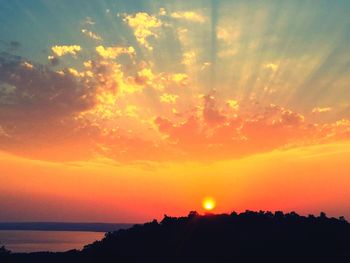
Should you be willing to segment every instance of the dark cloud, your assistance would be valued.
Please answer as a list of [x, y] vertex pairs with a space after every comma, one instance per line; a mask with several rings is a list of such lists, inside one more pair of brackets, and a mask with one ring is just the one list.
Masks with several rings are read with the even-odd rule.
[[2, 50], [6, 50], [7, 52], [11, 52], [11, 53], [15, 52], [19, 49], [21, 48], [21, 43], [17, 41], [10, 41], [10, 42], [8, 41], [0, 40], [0, 45]]
[[16, 41], [11, 41], [9, 44], [9, 48], [11, 51], [15, 51], [19, 49], [21, 46], [20, 42]]
[[59, 73], [51, 70], [48, 66], [32, 64], [20, 57], [5, 53], [0, 53], [0, 128], [1, 126], [0, 147], [1, 150], [30, 151], [55, 144], [64, 143], [68, 140], [80, 141], [80, 138], [86, 138], [82, 144], [88, 144], [88, 138], [95, 137], [97, 128], [79, 115], [82, 111], [90, 109], [95, 105], [95, 87], [84, 79], [76, 77], [65, 70]]
[[49, 61], [51, 66], [58, 66], [60, 63], [60, 59], [56, 57], [49, 57]]
[[84, 79], [78, 79], [67, 71], [60, 73], [54, 71], [42, 65], [33, 65], [19, 57], [6, 54], [0, 55], [0, 121], [10, 120], [23, 121], [37, 119], [43, 120], [57, 118], [73, 114], [88, 109], [94, 105], [94, 87], [85, 84]]

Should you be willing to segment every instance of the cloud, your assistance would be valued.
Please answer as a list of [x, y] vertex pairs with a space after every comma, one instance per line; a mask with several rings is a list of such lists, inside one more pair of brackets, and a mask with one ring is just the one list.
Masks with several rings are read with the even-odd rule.
[[201, 65], [201, 69], [202, 71], [208, 69], [211, 65], [211, 63], [209, 62], [204, 62], [202, 66]]
[[278, 69], [278, 65], [274, 63], [268, 63], [264, 65], [265, 68], [271, 70], [272, 72], [276, 72]]
[[164, 8], [160, 8], [159, 10], [159, 14], [158, 12], [159, 16], [166, 16], [167, 14], [166, 9]]
[[283, 125], [296, 126], [304, 122], [304, 118], [305, 119], [303, 115], [293, 112], [290, 110], [282, 110], [280, 120], [279, 118], [279, 122], [283, 124]]
[[182, 86], [187, 86], [188, 84], [189, 76], [187, 74], [183, 73], [176, 73], [171, 75], [171, 80], [175, 82], [176, 83], [180, 84]]
[[135, 118], [139, 117], [139, 113], [138, 115], [139, 110], [137, 106], [135, 105], [127, 105], [125, 109], [125, 116], [129, 117], [133, 117]]
[[51, 49], [54, 54], [59, 57], [63, 56], [67, 54], [70, 54], [76, 56], [78, 52], [80, 52], [82, 48], [78, 45], [64, 45], [60, 46], [56, 45], [51, 48]]
[[16, 41], [10, 41], [9, 46], [10, 51], [14, 51], [18, 50], [21, 46], [20, 42]]
[[[202, 97], [203, 101], [203, 106], [197, 109], [194, 114], [188, 115], [186, 119], [179, 122], [160, 116], [155, 119], [155, 123], [161, 133], [165, 135], [164, 139], [166, 143], [173, 151], [177, 151], [179, 158], [201, 160], [217, 160], [223, 158], [235, 158], [244, 156], [278, 149], [333, 142], [337, 140], [346, 140], [350, 138], [350, 122], [347, 120], [342, 120], [332, 123], [322, 125], [306, 122], [304, 116], [289, 109], [272, 104], [260, 109], [256, 109], [249, 114], [241, 112], [238, 107], [233, 116], [230, 112], [225, 112], [224, 108], [219, 107], [217, 98], [213, 94], [209, 94]], [[236, 101], [232, 100], [235, 107]]]
[[237, 110], [239, 109], [239, 104], [237, 100], [231, 99], [232, 100], [227, 100], [227, 102], [226, 102], [228, 106], [232, 109]]
[[236, 25], [230, 25], [230, 23], [226, 21], [221, 21], [220, 25], [217, 26], [216, 35], [216, 37], [218, 41], [218, 56], [221, 58], [226, 58], [234, 56], [239, 53], [240, 47], [240, 43], [241, 29]]
[[204, 120], [209, 124], [220, 124], [224, 122], [226, 118], [220, 111], [217, 107], [216, 102], [214, 95], [212, 95], [208, 94], [203, 96], [204, 101], [203, 116]]
[[24, 61], [21, 63], [21, 67], [22, 66], [28, 69], [33, 69], [34, 67], [34, 65], [26, 61]]
[[89, 25], [94, 25], [96, 23], [91, 17], [87, 16], [84, 21], [84, 24]]
[[50, 55], [49, 54], [48, 59], [49, 61], [51, 66], [55, 66], [59, 65], [60, 61], [61, 60], [57, 57]]
[[193, 51], [188, 51], [183, 54], [182, 63], [183, 64], [189, 66], [194, 65], [196, 62], [196, 53]]
[[[265, 106], [223, 97], [218, 91], [198, 96], [195, 92], [192, 97], [185, 94], [192, 90], [182, 87], [190, 87], [190, 76], [185, 73], [169, 73], [157, 71], [151, 63], [144, 62], [132, 64], [135, 68], [126, 70], [116, 59], [123, 54], [136, 56], [134, 49], [129, 47], [110, 47], [98, 46], [95, 51], [100, 55], [83, 62], [81, 66], [61, 68], [55, 71], [49, 67], [35, 63], [17, 56], [6, 54], [0, 55], [0, 150], [42, 159], [71, 160], [99, 155], [121, 161], [144, 160], [148, 161], [173, 160], [211, 161], [227, 158], [237, 158], [257, 153], [286, 148], [350, 139], [350, 122], [345, 119], [332, 123], [320, 124], [308, 122], [303, 115], [292, 110], [273, 104]], [[150, 98], [160, 98], [155, 101]]]
[[180, 42], [187, 46], [190, 44], [190, 40], [189, 42], [190, 36], [189, 31], [188, 29], [183, 27], [180, 27], [176, 29], [177, 34]]
[[132, 57], [136, 55], [135, 49], [132, 47], [105, 47], [101, 45], [96, 47], [96, 51], [99, 55], [105, 59], [114, 59], [123, 54], [127, 54], [131, 56]]
[[10, 136], [0, 125], [0, 140], [1, 138], [2, 137], [10, 137]]
[[171, 17], [178, 19], [181, 19], [193, 22], [202, 23], [206, 22], [204, 16], [196, 12], [192, 11], [177, 11], [179, 12], [175, 12], [171, 13]]
[[231, 45], [238, 41], [241, 34], [240, 28], [237, 26], [229, 26], [226, 24], [221, 25], [223, 26], [218, 26], [217, 31], [217, 39], [222, 41], [226, 44]]
[[103, 40], [101, 36], [96, 33], [93, 32], [86, 29], [82, 29], [81, 32], [85, 35], [93, 39], [98, 41], [102, 41]]
[[105, 49], [104, 47], [100, 46], [100, 48], [97, 47], [97, 52], [100, 52], [100, 57], [96, 60], [89, 60], [84, 62], [83, 64], [85, 68], [84, 75], [87, 79], [89, 83], [94, 83], [97, 87], [96, 92], [96, 96], [101, 99], [105, 97], [104, 93], [105, 94], [110, 94], [114, 96], [117, 91], [121, 92], [121, 87], [126, 84], [122, 81], [124, 81], [124, 74], [122, 70], [121, 65], [112, 59], [124, 53], [123, 48], [118, 48], [117, 52], [114, 48], [108, 49], [110, 48]]
[[312, 113], [324, 113], [329, 112], [331, 111], [331, 107], [316, 107], [312, 109]]
[[[165, 31], [172, 31], [176, 47], [154, 55], [136, 51], [133, 46], [105, 46], [100, 44], [84, 49], [84, 56], [77, 56], [82, 50], [81, 45], [54, 45], [48, 58], [51, 66], [42, 65], [21, 57], [0, 53], [0, 150], [25, 154], [32, 157], [58, 159], [63, 156], [68, 159], [102, 156], [124, 161], [192, 160], [197, 161], [217, 160], [225, 158], [237, 158], [257, 153], [305, 145], [350, 139], [350, 124], [346, 118], [332, 123], [313, 123], [302, 114], [291, 109], [269, 103], [263, 88], [259, 91], [261, 78], [252, 74], [255, 63], [247, 62], [246, 71], [227, 67], [232, 74], [232, 82], [238, 75], [241, 80], [241, 85], [229, 90], [225, 78], [217, 92], [206, 92], [207, 71], [199, 72], [213, 66], [207, 61], [211, 59], [205, 47], [201, 48], [202, 40], [197, 40], [197, 31], [189, 27], [187, 23], [179, 23], [181, 27], [164, 27]], [[138, 43], [148, 50], [153, 50], [152, 39], [159, 37], [165, 23], [157, 16], [142, 12], [124, 16], [124, 22], [132, 29]], [[224, 55], [234, 54], [238, 49], [237, 41], [242, 31], [235, 27], [220, 26], [217, 31], [218, 53], [225, 51]], [[173, 18], [202, 23], [192, 12], [177, 12]], [[257, 66], [261, 71], [275, 72], [280, 66], [267, 61], [277, 61], [272, 58]], [[81, 32], [97, 40], [101, 38], [87, 26]], [[328, 112], [330, 108], [315, 107], [311, 112], [316, 113]], [[165, 21], [173, 21], [163, 9], [160, 14]], [[263, 100], [258, 103], [247, 97], [253, 94]], [[73, 62], [65, 55], [71, 55], [76, 58]], [[218, 70], [218, 81], [223, 76]], [[163, 60], [169, 54], [169, 61]], [[224, 62], [220, 67], [227, 68]]]
[[149, 36], [150, 37], [158, 37], [156, 30], [160, 28], [163, 24], [156, 16], [153, 16], [145, 12], [140, 12], [133, 15], [125, 15], [124, 19], [123, 20], [134, 30], [134, 34], [138, 42], [143, 46], [149, 50], [153, 50], [153, 48], [148, 41]]
[[69, 137], [73, 137], [83, 126], [87, 127], [83, 120], [78, 118], [80, 113], [93, 107], [96, 101], [94, 96], [95, 88], [92, 84], [87, 84], [83, 79], [78, 78], [67, 70], [60, 73], [51, 70], [47, 67], [42, 65], [36, 65], [18, 57], [7, 54], [3, 54], [0, 58], [0, 125], [2, 128], [2, 133], [8, 135], [0, 141], [1, 149], [12, 149], [20, 151], [32, 150], [41, 145], [60, 138]]
[[93, 91], [93, 87], [85, 86], [82, 80], [76, 78], [66, 70], [62, 75], [42, 65], [35, 66], [32, 64], [17, 57], [9, 56], [5, 57], [3, 55], [0, 59], [1, 66], [0, 69], [0, 83], [8, 87], [12, 87], [11, 92], [7, 92], [7, 102], [2, 102], [0, 106], [2, 110], [0, 114], [1, 118], [9, 118], [11, 114], [16, 120], [22, 116], [38, 115], [42, 117], [46, 116], [41, 112], [41, 107], [49, 107], [44, 112], [48, 114], [47, 117], [55, 116], [81, 110], [89, 107], [93, 102], [90, 95]]
[[186, 87], [189, 83], [189, 76], [184, 73], [167, 73], [163, 72], [157, 73], [154, 70], [152, 66], [144, 62], [140, 62], [140, 67], [135, 78], [135, 83], [139, 84], [158, 91], [163, 91], [166, 87], [170, 86], [177, 87]]
[[179, 96], [174, 94], [171, 94], [165, 93], [160, 96], [160, 101], [166, 103], [172, 104], [176, 103], [176, 99], [177, 100]]

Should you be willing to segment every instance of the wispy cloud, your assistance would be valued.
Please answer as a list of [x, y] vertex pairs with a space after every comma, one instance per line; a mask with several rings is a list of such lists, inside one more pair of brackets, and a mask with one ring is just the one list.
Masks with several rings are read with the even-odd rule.
[[312, 109], [312, 113], [323, 113], [330, 112], [332, 110], [331, 107], [316, 107]]
[[193, 22], [203, 23], [206, 21], [204, 17], [204, 16], [197, 12], [191, 11], [177, 11], [179, 12], [175, 12], [171, 13], [171, 17], [178, 19], [181, 19]]
[[86, 29], [82, 29], [81, 32], [85, 35], [95, 40], [101, 41], [103, 40], [101, 36], [96, 33], [93, 32]]

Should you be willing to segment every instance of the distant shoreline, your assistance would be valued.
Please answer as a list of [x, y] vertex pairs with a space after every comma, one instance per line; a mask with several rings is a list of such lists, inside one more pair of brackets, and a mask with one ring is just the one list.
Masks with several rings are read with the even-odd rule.
[[0, 222], [0, 230], [20, 230], [27, 231], [25, 230], [32, 231], [75, 231], [98, 232], [110, 232], [115, 231], [121, 229], [125, 229], [130, 227], [135, 224], [121, 223], [80, 223], [58, 222]]

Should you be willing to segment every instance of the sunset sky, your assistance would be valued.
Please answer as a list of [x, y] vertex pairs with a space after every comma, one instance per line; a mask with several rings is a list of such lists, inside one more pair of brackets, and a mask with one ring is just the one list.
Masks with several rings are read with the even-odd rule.
[[216, 204], [215, 213], [251, 210], [296, 211], [302, 214], [325, 212], [330, 215], [350, 217], [350, 4], [347, 0], [274, 1], [270, 0], [191, 0], [183, 1], [161, 0], [108, 0], [96, 1], [2, 0], [0, 4], [0, 221], [63, 221], [140, 222], [168, 215], [186, 215], [191, 209], [203, 213], [202, 203], [205, 198], [213, 198]]

